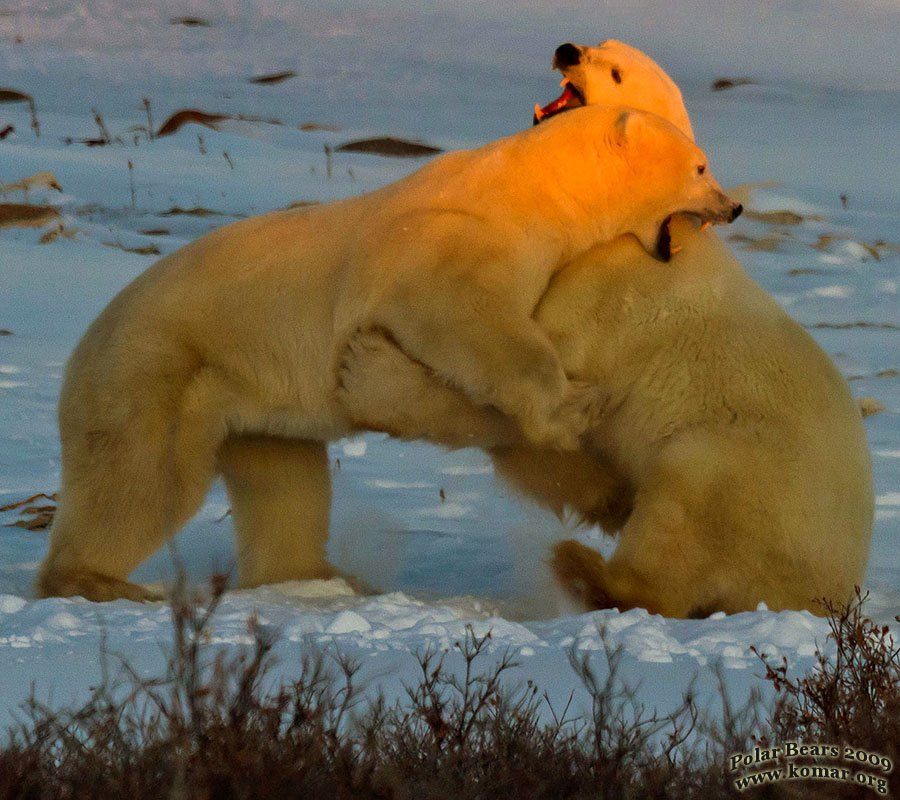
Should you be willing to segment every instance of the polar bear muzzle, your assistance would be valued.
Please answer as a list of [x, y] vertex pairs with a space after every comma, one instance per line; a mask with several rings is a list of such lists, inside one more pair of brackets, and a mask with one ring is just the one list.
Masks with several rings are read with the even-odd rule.
[[565, 73], [566, 68], [577, 65], [581, 58], [581, 51], [579, 47], [571, 43], [565, 43], [557, 48], [554, 54], [551, 68], [560, 70], [565, 76], [560, 84], [563, 88], [563, 92], [557, 99], [542, 107], [536, 103], [533, 119], [533, 126], [561, 112], [586, 105], [585, 97], [580, 88], [570, 81], [569, 77]]
[[562, 79], [563, 92], [556, 100], [545, 106], [535, 105], [533, 120], [533, 126], [559, 113], [586, 105], [581, 91], [566, 78]]
[[[645, 230], [635, 230], [634, 234], [648, 253], [657, 260], [666, 263], [682, 248], [672, 246], [670, 227], [672, 216], [668, 215], [655, 229], [655, 223], [650, 223], [653, 227], [649, 233]], [[702, 231], [713, 224], [730, 224], [743, 212], [743, 206], [739, 203], [734, 202], [722, 195], [724, 202], [723, 207], [701, 212], [688, 211], [680, 212], [687, 216], [698, 219]]]

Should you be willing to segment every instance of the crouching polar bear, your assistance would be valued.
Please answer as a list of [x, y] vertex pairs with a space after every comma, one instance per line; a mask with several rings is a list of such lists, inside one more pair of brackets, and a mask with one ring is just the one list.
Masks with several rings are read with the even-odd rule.
[[[808, 609], [821, 614], [816, 598], [844, 600], [863, 579], [868, 559], [874, 506], [871, 464], [861, 417], [846, 382], [821, 348], [748, 276], [714, 232], [700, 230], [687, 219], [674, 218], [669, 229], [676, 257], [664, 267], [626, 238], [593, 249], [556, 274], [534, 317], [553, 345], [568, 376], [599, 388], [604, 397], [576, 454], [525, 445], [515, 425], [491, 410], [476, 407], [422, 364], [413, 363], [380, 332], [364, 331], [353, 338], [342, 365], [343, 403], [361, 424], [403, 437], [428, 439], [452, 446], [476, 445], [490, 449], [497, 473], [560, 514], [566, 508], [620, 537], [610, 560], [573, 540], [557, 544], [551, 564], [561, 584], [587, 608], [638, 607], [675, 617], [753, 610], [762, 600], [772, 609]], [[629, 46], [611, 40], [596, 47], [560, 46], [553, 62], [569, 79], [562, 97], [537, 113], [538, 118], [592, 101], [627, 103], [664, 115], [691, 137], [690, 124], [677, 87], [655, 62]]]
[[232, 504], [242, 585], [334, 575], [325, 558], [330, 496], [325, 441], [347, 435], [354, 427], [337, 398], [335, 366], [351, 332], [363, 325], [389, 329], [404, 351], [462, 390], [474, 405], [491, 405], [514, 420], [526, 441], [575, 448], [586, 426], [593, 392], [569, 382], [550, 341], [530, 316], [554, 273], [596, 244], [630, 233], [659, 258], [669, 258], [666, 219], [682, 210], [715, 222], [729, 222], [740, 210], [711, 177], [703, 152], [668, 121], [647, 112], [609, 106], [585, 109], [478, 149], [445, 155], [401, 181], [370, 194], [311, 209], [276, 212], [227, 226], [160, 260], [115, 297], [87, 331], [68, 362], [60, 398], [62, 481], [59, 507], [36, 588], [39, 595], [81, 595], [94, 600], [149, 597], [144, 588], [127, 582], [129, 572], [177, 531], [198, 508], [217, 470], [223, 474]]

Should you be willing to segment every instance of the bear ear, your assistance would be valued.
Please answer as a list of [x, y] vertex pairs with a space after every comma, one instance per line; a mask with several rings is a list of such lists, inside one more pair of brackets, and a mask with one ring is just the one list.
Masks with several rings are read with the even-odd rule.
[[635, 124], [633, 119], [634, 115], [632, 112], [626, 111], [619, 115], [614, 124], [614, 142], [619, 147], [626, 147], [628, 143], [629, 135]]
[[614, 124], [614, 141], [616, 145], [623, 148], [636, 141], [646, 124], [646, 113], [639, 111], [632, 110], [630, 111], [624, 111], [619, 115]]

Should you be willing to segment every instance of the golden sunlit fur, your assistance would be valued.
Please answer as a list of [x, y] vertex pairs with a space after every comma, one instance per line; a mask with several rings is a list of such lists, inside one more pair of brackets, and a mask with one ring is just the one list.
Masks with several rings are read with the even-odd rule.
[[[678, 217], [672, 223], [672, 244], [683, 248], [668, 266], [654, 261], [629, 238], [598, 247], [557, 274], [534, 316], [558, 353], [568, 377], [596, 386], [605, 399], [590, 408], [589, 428], [579, 453], [560, 453], [523, 444], [515, 428], [499, 414], [476, 408], [376, 332], [362, 332], [352, 340], [344, 357], [344, 403], [359, 425], [454, 446], [477, 445], [490, 449], [497, 473], [557, 512], [567, 508], [619, 535], [618, 548], [610, 560], [574, 541], [558, 544], [551, 564], [560, 583], [587, 608], [639, 606], [669, 616], [681, 617], [753, 610], [763, 601], [772, 609], [806, 609], [822, 614], [814, 598], [846, 599], [865, 575], [873, 518], [873, 488], [870, 458], [860, 414], [845, 381], [820, 347], [745, 272], [716, 235]], [[676, 105], [686, 120], [679, 92], [657, 104], [670, 82], [660, 68], [646, 69], [647, 57], [621, 45], [615, 59], [624, 77], [621, 86], [599, 74], [592, 83], [595, 99], [632, 103], [663, 114]], [[656, 88], [622, 96], [621, 89], [638, 73]], [[594, 69], [608, 72], [608, 63], [590, 59], [572, 80], [587, 80]]]
[[147, 597], [143, 588], [127, 583], [128, 573], [176, 532], [198, 508], [217, 471], [223, 474], [233, 507], [242, 585], [333, 575], [325, 556], [330, 488], [324, 442], [347, 434], [354, 426], [336, 397], [337, 360], [354, 330], [374, 325], [388, 329], [406, 352], [461, 389], [476, 404], [492, 406], [514, 419], [528, 441], [574, 448], [585, 428], [592, 392], [569, 384], [554, 348], [531, 314], [556, 271], [597, 243], [630, 233], [653, 249], [662, 219], [680, 209], [720, 218], [734, 208], [707, 171], [698, 173], [705, 155], [670, 123], [653, 115], [619, 107], [587, 108], [479, 149], [448, 154], [401, 181], [367, 195], [309, 209], [276, 212], [227, 226], [163, 258], [123, 290], [91, 325], [69, 360], [60, 399], [62, 482], [60, 503], [36, 589], [41, 596], [81, 594], [94, 600]]
[[659, 65], [642, 51], [616, 40], [607, 40], [595, 46], [574, 45], [580, 56], [577, 64], [559, 66], [560, 70], [580, 92], [586, 105], [605, 104], [620, 104], [653, 112], [667, 119], [690, 138], [694, 138], [692, 127], [678, 87]]

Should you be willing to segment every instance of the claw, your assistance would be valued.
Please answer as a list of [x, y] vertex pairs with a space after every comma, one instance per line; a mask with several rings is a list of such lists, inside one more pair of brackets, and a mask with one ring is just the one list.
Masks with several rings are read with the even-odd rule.
[[563, 87], [570, 82], [568, 77], [564, 77], [560, 83], [560, 87]]
[[709, 221], [704, 221], [700, 227], [700, 231], [704, 231], [711, 226], [712, 223]]
[[534, 114], [536, 119], [539, 120], [544, 116], [544, 114], [539, 104], [536, 102]]
[[677, 246], [672, 246], [670, 249], [670, 255], [674, 255], [681, 251], [684, 247], [680, 246], [675, 245]]

